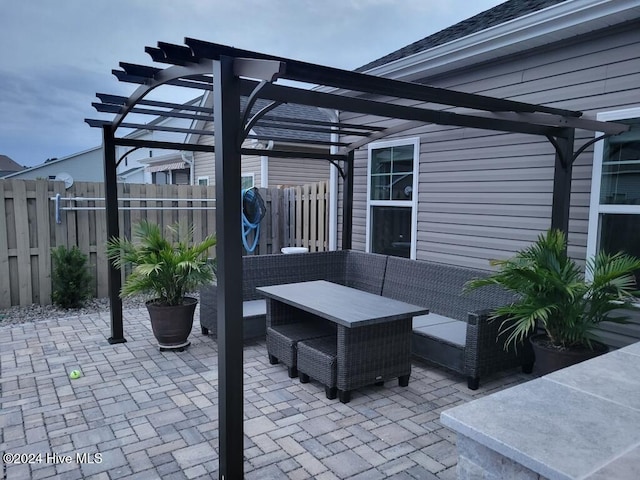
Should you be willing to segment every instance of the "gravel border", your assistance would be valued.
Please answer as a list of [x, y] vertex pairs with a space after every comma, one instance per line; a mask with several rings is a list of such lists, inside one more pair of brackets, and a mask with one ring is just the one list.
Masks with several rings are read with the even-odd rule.
[[[15, 306], [0, 311], [0, 327], [10, 325], [14, 325], [51, 319], [55, 319], [67, 317], [109, 312], [109, 298], [94, 298], [87, 301], [82, 308], [74, 309], [65, 309], [52, 305], [42, 305], [34, 304], [27, 306]], [[145, 308], [145, 302], [151, 297], [143, 296], [136, 296], [123, 299], [123, 309], [130, 309]], [[199, 292], [189, 293], [188, 296], [199, 298]]]

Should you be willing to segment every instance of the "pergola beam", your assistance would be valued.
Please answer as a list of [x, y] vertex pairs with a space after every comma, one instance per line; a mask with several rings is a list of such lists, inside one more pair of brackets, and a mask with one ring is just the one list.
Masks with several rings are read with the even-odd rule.
[[157, 141], [138, 139], [123, 137], [116, 140], [117, 145], [122, 146], [142, 148], [149, 148], [173, 150], [183, 151], [204, 152], [214, 152], [214, 145], [197, 144], [176, 142]]
[[469, 114], [461, 114], [448, 111], [432, 110], [424, 108], [399, 105], [352, 97], [348, 97], [322, 92], [275, 85], [269, 85], [262, 91], [262, 97], [274, 101], [289, 102], [306, 105], [390, 118], [463, 127], [469, 127], [515, 133], [561, 136], [564, 132], [563, 128], [497, 119], [488, 119]]
[[321, 85], [358, 92], [386, 96], [393, 96], [426, 102], [491, 111], [540, 112], [579, 117], [581, 112], [567, 110], [461, 92], [391, 79], [288, 59], [185, 37], [184, 43], [189, 46], [197, 57], [217, 59], [222, 55], [239, 57], [281, 61], [287, 63], [286, 71], [282, 78], [297, 81]]

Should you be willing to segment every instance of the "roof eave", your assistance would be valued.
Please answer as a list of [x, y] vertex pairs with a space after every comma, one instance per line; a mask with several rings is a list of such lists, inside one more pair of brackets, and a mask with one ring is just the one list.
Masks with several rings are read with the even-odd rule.
[[636, 0], [624, 0], [613, 2], [604, 2], [600, 0], [569, 0], [478, 32], [368, 70], [363, 73], [409, 81], [436, 75], [498, 57], [512, 54], [603, 28], [635, 18], [640, 17], [640, 6]]

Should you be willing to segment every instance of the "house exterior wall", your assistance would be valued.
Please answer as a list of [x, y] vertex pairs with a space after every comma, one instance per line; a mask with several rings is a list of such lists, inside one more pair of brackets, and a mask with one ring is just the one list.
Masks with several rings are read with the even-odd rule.
[[[196, 182], [200, 178], [207, 177], [210, 186], [215, 184], [215, 154], [211, 152], [194, 152], [194, 178]], [[253, 174], [255, 185], [259, 187], [261, 179], [261, 164], [260, 156], [242, 156], [242, 175], [249, 174]], [[201, 145], [214, 145], [214, 136], [200, 136], [198, 142]], [[213, 131], [213, 125], [209, 123], [204, 127]]]
[[[269, 151], [265, 149], [264, 153], [268, 158], [268, 186], [285, 185], [300, 185], [329, 179], [329, 163], [321, 160], [297, 159], [287, 159], [268, 157]], [[210, 152], [195, 152], [195, 179], [208, 177], [210, 186], [215, 183], [215, 154]], [[250, 156], [244, 155], [242, 159], [242, 175], [254, 174], [254, 186], [261, 186], [261, 156]], [[214, 136], [199, 136], [198, 145], [214, 145]], [[207, 122], [204, 127], [205, 130], [213, 131], [213, 122]]]
[[327, 181], [329, 178], [330, 164], [328, 161], [312, 159], [294, 159], [270, 158], [268, 163], [269, 167], [269, 183], [271, 186], [282, 185], [300, 185], [322, 181]]
[[60, 173], [65, 172], [71, 175], [75, 181], [102, 182], [104, 178], [103, 165], [103, 152], [101, 147], [79, 153], [74, 155], [38, 165], [6, 177], [13, 179], [47, 179]]
[[[547, 139], [534, 136], [432, 125], [411, 130], [388, 138], [420, 138], [417, 239], [417, 258], [450, 264], [487, 269], [489, 259], [506, 258], [531, 242], [550, 225], [555, 151]], [[640, 105], [640, 21], [620, 28], [597, 32], [554, 45], [423, 80], [426, 84], [456, 90], [580, 111], [594, 117], [597, 113]], [[569, 254], [580, 261], [585, 261], [593, 148], [588, 148], [574, 163], [569, 230]], [[367, 148], [355, 151], [354, 182], [353, 249], [366, 250]], [[370, 117], [341, 115], [342, 121], [375, 123]], [[576, 147], [593, 138], [593, 133], [577, 130]], [[377, 125], [392, 125], [377, 119]]]

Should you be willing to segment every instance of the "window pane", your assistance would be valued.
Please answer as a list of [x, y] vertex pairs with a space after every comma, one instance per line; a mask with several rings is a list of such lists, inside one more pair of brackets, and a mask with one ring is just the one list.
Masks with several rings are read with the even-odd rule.
[[371, 162], [370, 199], [375, 200], [412, 200], [413, 173], [414, 161], [413, 157], [414, 149], [414, 145], [403, 145], [405, 146], [391, 147], [372, 150], [371, 157]]
[[412, 209], [408, 207], [385, 207], [378, 206], [372, 207], [371, 218], [371, 252], [402, 257], [409, 258], [411, 249], [411, 215]]
[[632, 125], [631, 131], [606, 139], [603, 148], [602, 178], [600, 200], [601, 204], [640, 204], [640, 119], [618, 121]]
[[389, 186], [391, 175], [375, 175], [371, 177], [371, 200], [390, 200], [390, 191]]
[[[609, 253], [615, 253], [622, 251], [635, 256], [640, 257], [640, 215], [624, 214], [601, 214], [600, 249]], [[636, 278], [640, 285], [640, 272], [636, 272]]]
[[414, 145], [404, 145], [406, 146], [392, 147], [393, 163], [393, 169], [394, 173], [404, 172], [405, 173], [413, 173], [413, 159]]
[[380, 149], [372, 150], [371, 167], [371, 175], [391, 173], [391, 149], [389, 148]]
[[392, 200], [412, 200], [412, 191], [413, 175], [409, 174], [403, 174], [397, 175], [393, 175], [392, 192]]

